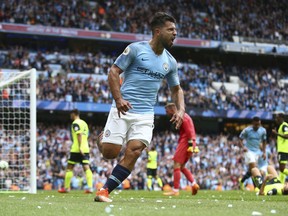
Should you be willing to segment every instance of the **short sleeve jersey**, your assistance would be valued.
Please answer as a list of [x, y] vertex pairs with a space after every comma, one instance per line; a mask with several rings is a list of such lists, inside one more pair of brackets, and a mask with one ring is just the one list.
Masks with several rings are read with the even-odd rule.
[[[128, 111], [130, 112], [144, 114], [154, 114], [154, 107], [156, 100], [157, 94], [163, 79], [166, 78], [170, 87], [179, 85], [179, 80], [177, 67], [177, 63], [173, 56], [172, 56], [165, 48], [160, 56], [156, 55], [152, 49], [148, 41], [143, 41], [141, 42], [137, 42], [130, 44], [116, 60], [114, 64], [124, 71], [123, 74], [123, 82], [120, 88], [123, 99], [128, 100], [132, 104], [133, 108]], [[116, 106], [114, 101], [112, 106]]]
[[157, 151], [149, 151], [148, 154], [148, 159], [149, 161], [147, 163], [147, 168], [152, 169], [157, 169]]
[[261, 152], [260, 147], [261, 143], [267, 139], [267, 133], [265, 128], [261, 126], [262, 127], [259, 127], [257, 131], [254, 130], [252, 126], [248, 126], [242, 131], [239, 137], [243, 140], [244, 140], [244, 144], [248, 149], [249, 150], [256, 153], [260, 153]]
[[81, 143], [84, 153], [89, 153], [89, 146], [88, 142], [89, 130], [87, 123], [83, 120], [81, 119], [77, 119], [75, 120], [74, 120], [71, 126], [72, 142], [73, 142], [70, 152], [77, 153], [79, 153], [80, 152], [78, 139], [77, 136], [79, 134], [83, 135], [82, 136]]
[[[277, 136], [277, 151], [280, 152], [284, 153], [288, 153], [288, 139], [282, 138], [281, 136]], [[288, 133], [288, 123], [284, 122], [283, 122], [278, 129], [278, 134], [285, 135], [287, 135]]]

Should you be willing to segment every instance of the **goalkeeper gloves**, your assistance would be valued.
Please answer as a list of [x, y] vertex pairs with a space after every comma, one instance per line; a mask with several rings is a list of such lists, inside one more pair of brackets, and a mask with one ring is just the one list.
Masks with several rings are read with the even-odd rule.
[[188, 146], [189, 146], [187, 150], [187, 152], [198, 153], [199, 151], [198, 145], [197, 147], [194, 139], [193, 141], [191, 140], [188, 141]]

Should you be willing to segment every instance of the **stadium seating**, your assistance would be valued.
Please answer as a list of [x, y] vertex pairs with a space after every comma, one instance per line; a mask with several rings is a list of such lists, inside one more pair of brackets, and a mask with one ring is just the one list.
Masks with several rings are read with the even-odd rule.
[[[191, 1], [185, 0], [171, 0], [163, 2], [162, 0], [156, 0], [151, 4], [147, 4], [140, 1], [135, 1], [132, 6], [129, 1], [103, 1], [99, 2], [91, 1], [84, 2], [80, 1], [68, 1], [64, 2], [54, 1], [19, 1], [11, 0], [0, 3], [0, 22], [19, 23], [34, 25], [56, 26], [94, 30], [102, 30], [149, 34], [150, 32], [147, 17], [151, 17], [154, 12], [159, 11], [165, 11], [174, 15], [178, 22], [178, 35], [182, 37], [221, 40], [228, 40], [232, 41], [234, 37], [245, 37], [249, 40], [262, 39], [266, 41], [272, 40], [279, 41], [286, 41], [288, 36], [285, 26], [288, 20], [285, 17], [288, 4], [286, 0], [269, 0], [268, 4], [263, 1], [229, 1], [221, 2], [195, 0], [191, 5]], [[275, 9], [275, 13], [270, 13], [271, 7]], [[30, 13], [30, 11], [35, 11], [35, 13]]]

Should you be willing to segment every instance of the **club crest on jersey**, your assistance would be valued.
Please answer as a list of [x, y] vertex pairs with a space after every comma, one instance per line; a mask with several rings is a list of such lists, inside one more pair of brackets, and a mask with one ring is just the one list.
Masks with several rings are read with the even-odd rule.
[[111, 134], [110, 130], [106, 130], [105, 133], [105, 137], [109, 137]]
[[125, 47], [127, 48], [123, 51], [123, 55], [128, 55], [130, 51], [130, 48], [129, 47]]
[[166, 71], [168, 71], [169, 67], [168, 63], [163, 63], [163, 69]]

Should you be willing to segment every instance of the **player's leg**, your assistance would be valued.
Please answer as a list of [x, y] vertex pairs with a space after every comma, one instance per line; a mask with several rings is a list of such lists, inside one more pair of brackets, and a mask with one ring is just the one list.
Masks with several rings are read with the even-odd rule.
[[185, 175], [186, 179], [190, 182], [192, 187], [191, 186], [192, 190], [192, 195], [196, 195], [199, 189], [200, 189], [199, 185], [196, 182], [193, 175], [190, 170], [185, 167], [185, 164], [182, 164], [181, 167], [181, 172]]
[[94, 201], [99, 202], [112, 202], [112, 200], [108, 198], [108, 194], [110, 193], [122, 183], [130, 174], [137, 160], [146, 146], [142, 141], [138, 140], [132, 140], [128, 141], [124, 156], [121, 160], [116, 166], [113, 170], [110, 176], [101, 190], [96, 193], [96, 198], [95, 196]]
[[279, 168], [280, 174], [279, 172], [279, 176], [281, 183], [283, 183], [284, 185], [285, 181], [287, 175], [288, 177], [288, 169], [286, 167], [288, 160], [288, 153], [278, 153]]
[[157, 175], [154, 177], [156, 180], [158, 185], [162, 190], [163, 187], [163, 183], [161, 178]]
[[[178, 196], [179, 194], [180, 187], [181, 171], [181, 163], [174, 160], [174, 164], [173, 169], [174, 167], [173, 174], [173, 190], [168, 192], [165, 192], [164, 195], [169, 196]], [[175, 159], [175, 156], [174, 157]]]
[[268, 175], [269, 173], [269, 179], [276, 178], [278, 178], [278, 174], [274, 167], [272, 165], [268, 165], [267, 170]]
[[254, 178], [252, 178], [254, 182], [256, 187], [260, 189], [263, 182], [263, 178], [259, 169], [255, 166], [255, 168], [254, 166], [251, 170], [252, 176]]
[[150, 192], [152, 189], [152, 177], [153, 179], [152, 173], [152, 169], [147, 168], [147, 188]]
[[83, 156], [82, 161], [82, 166], [86, 176], [86, 178], [88, 189], [85, 190], [85, 193], [92, 193], [93, 191], [93, 176], [92, 172], [90, 168], [89, 161], [89, 153], [87, 153]]
[[61, 193], [66, 193], [70, 191], [71, 179], [73, 176], [73, 172], [74, 164], [72, 164], [73, 162], [71, 164], [71, 161], [69, 162], [68, 163], [65, 175], [64, 184], [64, 188], [59, 189], [58, 192]]

